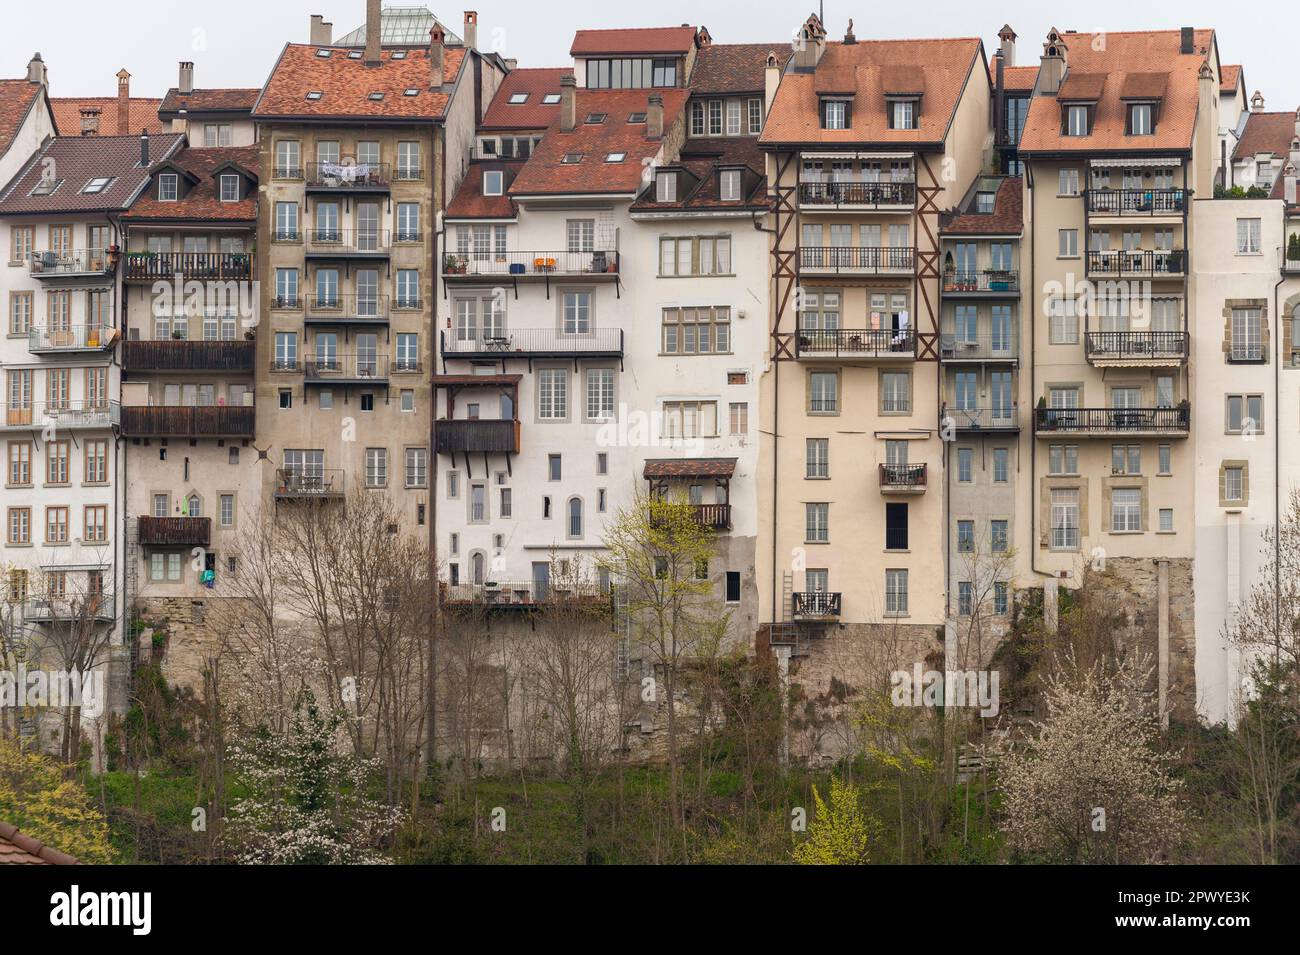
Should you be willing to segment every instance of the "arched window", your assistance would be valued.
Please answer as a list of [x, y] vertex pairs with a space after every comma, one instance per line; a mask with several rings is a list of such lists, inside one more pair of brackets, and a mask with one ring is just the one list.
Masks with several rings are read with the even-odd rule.
[[201, 498], [196, 494], [191, 494], [187, 500], [187, 512], [189, 517], [202, 517], [202, 511]]
[[583, 537], [583, 501], [576, 496], [568, 500], [568, 537], [576, 539]]
[[485, 557], [482, 551], [475, 551], [471, 556], [471, 582], [475, 585], [481, 585], [485, 583]]

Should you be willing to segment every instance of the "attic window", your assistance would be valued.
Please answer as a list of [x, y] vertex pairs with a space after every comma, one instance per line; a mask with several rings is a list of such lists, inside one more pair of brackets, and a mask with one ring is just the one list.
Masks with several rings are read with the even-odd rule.
[[225, 202], [234, 202], [239, 200], [239, 176], [235, 174], [223, 174], [220, 176], [219, 187], [220, 201]]
[[1154, 131], [1155, 108], [1153, 103], [1130, 103], [1127, 109], [1127, 135], [1140, 136], [1152, 135]]
[[561, 162], [564, 164], [576, 164], [580, 163], [583, 157], [583, 153], [568, 153], [563, 156]]
[[483, 173], [483, 196], [501, 196], [503, 193], [503, 172], [499, 170], [490, 170]]
[[829, 130], [843, 130], [849, 128], [849, 103], [845, 100], [823, 100], [821, 105], [822, 119], [822, 128]]
[[113, 181], [113, 177], [98, 177], [90, 180], [84, 185], [81, 191], [84, 194], [98, 194], [103, 192], [109, 185]]
[[992, 192], [977, 192], [975, 199], [975, 212], [981, 214], [992, 214], [995, 210], [996, 193]]
[[331, 54], [331, 50], [323, 48], [316, 50], [316, 56], [320, 58], [328, 58]]
[[741, 197], [741, 170], [731, 170], [721, 170], [720, 175], [720, 200], [729, 202], [739, 201]]
[[177, 201], [178, 195], [178, 176], [174, 173], [165, 173], [159, 175], [158, 182], [158, 197], [160, 201], [169, 202]]
[[404, 60], [407, 56], [407, 51], [403, 50], [392, 51], [391, 59], [396, 60]]
[[323, 95], [322, 91], [309, 91], [306, 95], [306, 99], [314, 101], [321, 100]]
[[352, 59], [362, 59], [362, 51], [353, 50], [355, 51], [349, 51], [348, 56]]
[[677, 175], [672, 172], [661, 172], [656, 175], [656, 191], [655, 202], [675, 202], [677, 198]]
[[895, 100], [890, 103], [890, 128], [897, 129], [918, 129], [918, 101], [913, 99], [906, 100]]
[[647, 114], [644, 112], [634, 112], [629, 115], [627, 120], [629, 124], [644, 124], [647, 120]]
[[382, 101], [384, 98], [384, 92], [372, 92], [368, 95], [368, 99], [372, 101]]
[[408, 97], [413, 97], [419, 94], [419, 88], [408, 88], [404, 90], [404, 95]]
[[1085, 105], [1066, 105], [1065, 110], [1065, 134], [1069, 136], [1086, 136], [1090, 134], [1091, 118], [1089, 107]]
[[558, 93], [549, 93], [544, 95], [542, 102], [546, 105], [553, 105], [559, 103], [561, 99], [561, 95]]
[[601, 124], [605, 121], [607, 113], [589, 113], [586, 117], [585, 122], [586, 124], [595, 125]]
[[626, 152], [613, 152], [608, 154], [607, 155], [605, 161], [608, 163], [616, 163], [623, 162], [626, 157]]
[[42, 178], [28, 195], [33, 196], [47, 196], [53, 194], [59, 187], [63, 181], [62, 179], [49, 178]]
[[508, 102], [511, 104], [523, 104], [527, 102], [529, 93], [525, 92], [518, 92], [510, 95]]

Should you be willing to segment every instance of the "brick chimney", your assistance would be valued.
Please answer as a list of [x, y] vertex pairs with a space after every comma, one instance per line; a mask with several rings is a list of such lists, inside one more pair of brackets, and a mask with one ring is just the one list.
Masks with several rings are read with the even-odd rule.
[[1000, 45], [999, 50], [1002, 54], [1004, 65], [1009, 68], [1015, 66], [1015, 42], [1018, 36], [1008, 23], [999, 32]]
[[1180, 54], [1187, 55], [1194, 53], [1195, 32], [1193, 27], [1182, 27], [1180, 31]]
[[193, 92], [194, 88], [194, 63], [189, 61], [181, 61], [179, 65], [178, 92], [187, 95]]
[[664, 104], [662, 95], [657, 93], [649, 95], [646, 123], [646, 139], [662, 139], [664, 130]]
[[88, 107], [80, 109], [80, 134], [83, 136], [94, 136], [99, 135], [101, 114], [101, 110], [96, 107]]
[[1067, 49], [1062, 40], [1062, 33], [1054, 27], [1048, 33], [1040, 63], [1037, 93], [1054, 94], [1058, 92], [1067, 70]]
[[29, 62], [27, 72], [27, 78], [28, 82], [46, 85], [47, 79], [47, 73], [46, 68], [40, 53], [38, 51]]
[[381, 0], [367, 0], [367, 12], [365, 28], [365, 44], [363, 60], [366, 66], [373, 67], [379, 66], [381, 62]]
[[562, 132], [572, 132], [576, 126], [576, 78], [571, 74], [563, 74], [560, 80], [561, 93], [560, 114], [560, 127]]
[[440, 88], [443, 82], [444, 62], [444, 45], [445, 35], [441, 25], [436, 22], [430, 32], [429, 58], [430, 62], [430, 88], [436, 90]]
[[325, 21], [323, 15], [312, 15], [310, 19], [309, 44], [317, 46], [327, 46], [332, 44], [332, 22]]
[[117, 73], [118, 84], [117, 115], [117, 135], [130, 135], [130, 74], [124, 68]]
[[465, 48], [470, 49], [477, 50], [477, 34], [478, 16], [476, 11], [472, 11], [466, 10], [464, 14], [463, 37]]

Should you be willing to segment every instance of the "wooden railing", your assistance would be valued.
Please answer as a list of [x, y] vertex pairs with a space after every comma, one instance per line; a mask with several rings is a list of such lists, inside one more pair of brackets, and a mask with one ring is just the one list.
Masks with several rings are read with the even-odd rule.
[[141, 516], [138, 521], [138, 536], [140, 545], [158, 547], [166, 546], [173, 547], [196, 546], [208, 547], [210, 543], [211, 517], [165, 517]]
[[251, 406], [127, 406], [122, 409], [122, 434], [131, 437], [253, 437], [255, 422], [255, 408]]
[[129, 371], [226, 371], [253, 372], [255, 362], [255, 343], [251, 341], [160, 340], [127, 340], [123, 352], [124, 367]]
[[181, 277], [187, 280], [213, 280], [246, 281], [253, 278], [253, 255], [243, 252], [167, 252], [163, 253], [141, 252], [130, 252], [125, 255], [124, 279], [128, 281], [151, 281]]
[[452, 454], [466, 452], [493, 453], [518, 453], [520, 448], [520, 422], [516, 420], [456, 420], [438, 419], [434, 426], [436, 454]]

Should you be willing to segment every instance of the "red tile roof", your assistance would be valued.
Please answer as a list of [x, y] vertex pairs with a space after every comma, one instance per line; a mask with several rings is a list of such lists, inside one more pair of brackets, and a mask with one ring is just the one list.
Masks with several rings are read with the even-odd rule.
[[[510, 195], [636, 193], [643, 183], [644, 161], [656, 156], [664, 144], [663, 139], [647, 140], [645, 123], [628, 123], [630, 114], [647, 112], [649, 95], [661, 95], [664, 101], [664, 131], [668, 131], [682, 111], [688, 94], [683, 89], [576, 90], [576, 128], [570, 132], [561, 132], [558, 118], [547, 131], [531, 157], [520, 171], [510, 190]], [[572, 152], [584, 156], [579, 164], [562, 164], [561, 159]], [[592, 113], [605, 113], [604, 122], [589, 125], [584, 119]], [[626, 154], [621, 162], [606, 162], [606, 156], [618, 153]]]
[[0, 80], [0, 157], [7, 153], [36, 100], [41, 85], [22, 80]]
[[[157, 199], [155, 190], [148, 190], [139, 197], [123, 218], [128, 221], [191, 219], [255, 222], [257, 214], [257, 195], [255, 186], [238, 202], [222, 202], [219, 198], [219, 182], [214, 173], [230, 162], [256, 176], [259, 171], [259, 148], [255, 146], [241, 147], [193, 147], [180, 150], [171, 159], [172, 164], [192, 174], [198, 181], [183, 198], [173, 202], [164, 202]], [[155, 165], [151, 171], [156, 172], [160, 166]]]
[[570, 51], [570, 55], [583, 57], [613, 54], [625, 55], [634, 54], [686, 54], [695, 42], [696, 30], [690, 26], [649, 28], [584, 30], [577, 31]]
[[170, 88], [159, 107], [159, 113], [169, 118], [183, 109], [190, 113], [218, 113], [251, 112], [260, 93], [260, 89], [196, 89], [187, 94], [181, 94], [177, 88]]
[[[1019, 147], [1021, 155], [1040, 153], [1091, 152], [1101, 150], [1145, 151], [1190, 149], [1199, 99], [1198, 73], [1215, 43], [1213, 30], [1194, 30], [1194, 53], [1180, 54], [1181, 39], [1179, 30], [1137, 32], [1108, 32], [1099, 40], [1089, 33], [1064, 33], [1061, 38], [1066, 49], [1067, 74], [1062, 90], [1095, 82], [1090, 79], [1074, 83], [1072, 78], [1082, 76], [1100, 78], [1093, 128], [1089, 136], [1063, 136], [1060, 98], [1037, 95], [1032, 101]], [[1148, 74], [1157, 67], [1168, 77], [1155, 133], [1150, 136], [1126, 136], [1126, 110], [1123, 96], [1131, 74]]]
[[[137, 197], [149, 177], [148, 171], [140, 167], [140, 136], [61, 137], [53, 139], [33, 159], [0, 198], [0, 215], [38, 215], [50, 213], [118, 211], [127, 209]], [[185, 140], [181, 134], [163, 134], [150, 137], [151, 163], [168, 159]], [[30, 195], [46, 173], [45, 159], [51, 159], [60, 183], [53, 193], [46, 195]], [[99, 177], [113, 177], [113, 181], [101, 193], [83, 194], [82, 189], [90, 180]]]
[[21, 832], [13, 825], [0, 821], [0, 865], [72, 865], [79, 864], [76, 858], [54, 849], [34, 838]]
[[[759, 141], [765, 146], [805, 144], [848, 144], [917, 145], [942, 143], [973, 67], [981, 56], [981, 42], [978, 38], [857, 41], [853, 44], [828, 43], [818, 67], [814, 72], [786, 71]], [[918, 76], [924, 87], [918, 130], [889, 129], [885, 95], [887, 85], [915, 85]], [[818, 90], [833, 86], [845, 88], [833, 91], [853, 94], [850, 130], [822, 130]]]
[[[674, 210], [703, 212], [714, 209], [754, 209], [767, 207], [764, 155], [755, 137], [719, 137], [715, 138], [689, 138], [683, 145], [678, 165], [689, 171], [697, 180], [693, 188], [674, 202], [657, 202], [654, 190], [647, 189], [632, 207], [633, 212], [648, 212]], [[742, 174], [742, 201], [722, 201], [720, 172], [722, 168], [743, 166], [749, 171]]]
[[[1036, 83], [1039, 66], [1017, 66], [1004, 68], [1004, 88], [1009, 91], [1022, 92], [1032, 91]], [[996, 60], [990, 63], [990, 82], [996, 85]]]
[[[527, 130], [546, 129], [558, 116], [560, 103], [547, 104], [542, 101], [547, 94], [560, 94], [560, 76], [573, 72], [571, 68], [532, 68], [513, 70], [504, 77], [480, 125], [481, 130]], [[521, 104], [510, 104], [511, 96], [518, 93], [527, 93], [527, 100]]]
[[1004, 177], [997, 188], [994, 212], [990, 214], [975, 213], [968, 210], [941, 216], [940, 229], [942, 234], [998, 235], [1020, 235], [1023, 231], [1023, 183], [1021, 177]]
[[644, 476], [648, 478], [699, 477], [733, 477], [737, 458], [725, 458], [649, 459], [645, 462]]
[[698, 51], [688, 86], [695, 94], [716, 94], [763, 93], [765, 89], [765, 72], [767, 55], [774, 53], [782, 70], [792, 54], [789, 40], [767, 44], [712, 44], [704, 46]]
[[497, 170], [504, 172], [503, 181], [507, 191], [525, 160], [491, 160], [472, 162], [461, 184], [445, 213], [447, 219], [514, 219], [517, 214], [516, 204], [508, 195], [496, 196], [486, 196], [482, 194], [483, 172]]
[[131, 97], [129, 101], [129, 130], [118, 129], [118, 99], [114, 97], [91, 97], [77, 98], [55, 97], [50, 99], [59, 136], [81, 136], [81, 110], [91, 108], [100, 109], [99, 136], [139, 135], [142, 130], [147, 130], [151, 135], [165, 132], [167, 128], [157, 114], [162, 100], [154, 98]]
[[1260, 153], [1271, 153], [1276, 156], [1288, 157], [1292, 140], [1296, 135], [1296, 112], [1250, 112], [1241, 137], [1232, 154], [1233, 161], [1253, 157]]
[[1242, 75], [1242, 69], [1241, 65], [1223, 65], [1221, 68], [1220, 87], [1222, 92], [1234, 92], [1240, 83]]
[[[259, 97], [253, 113], [255, 119], [344, 118], [378, 121], [430, 121], [443, 119], [450, 97], [440, 86], [455, 82], [466, 54], [464, 47], [445, 47], [442, 77], [438, 89], [431, 89], [431, 63], [426, 49], [382, 50], [380, 67], [367, 67], [362, 59], [349, 57], [347, 49], [287, 43]], [[306, 99], [309, 92], [322, 92], [320, 99]], [[371, 93], [383, 93], [382, 101], [370, 99]], [[328, 58], [317, 55], [320, 49], [331, 50]], [[418, 95], [405, 96], [406, 89], [418, 89]], [[395, 55], [405, 52], [405, 56], [394, 59]]]

